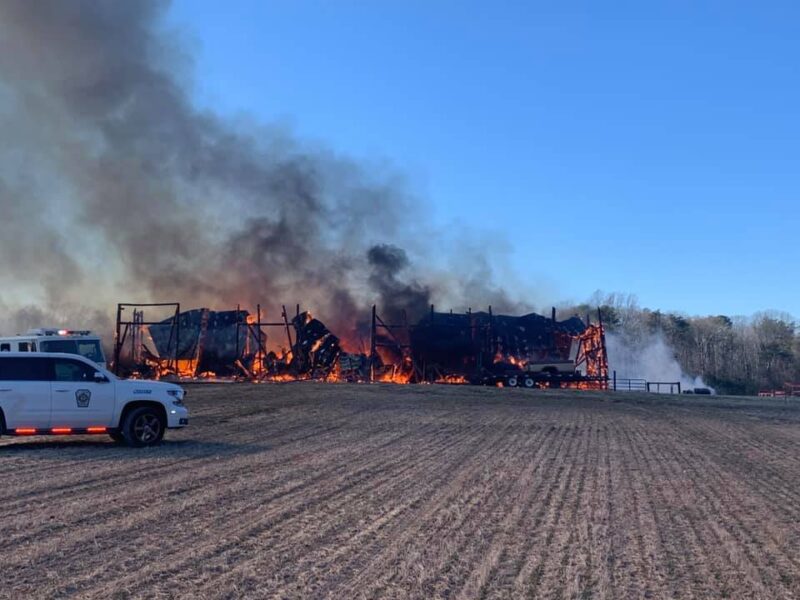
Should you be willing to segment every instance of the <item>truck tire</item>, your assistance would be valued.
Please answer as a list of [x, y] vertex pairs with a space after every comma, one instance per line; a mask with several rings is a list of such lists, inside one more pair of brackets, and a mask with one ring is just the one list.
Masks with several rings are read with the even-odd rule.
[[156, 445], [162, 440], [166, 427], [162, 417], [156, 409], [149, 407], [140, 407], [129, 412], [126, 416], [120, 430], [126, 444], [135, 447], [140, 447]]
[[532, 388], [536, 385], [534, 379], [529, 376], [528, 376], [524, 378], [523, 383], [524, 387], [528, 388]]
[[518, 380], [516, 376], [509, 376], [507, 380], [507, 385], [510, 387], [517, 387], [518, 384]]

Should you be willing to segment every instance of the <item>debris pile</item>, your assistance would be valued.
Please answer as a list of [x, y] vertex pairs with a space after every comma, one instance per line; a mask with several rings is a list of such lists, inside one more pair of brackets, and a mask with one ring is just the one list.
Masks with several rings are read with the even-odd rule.
[[295, 342], [292, 348], [292, 356], [289, 365], [289, 370], [293, 375], [313, 378], [318, 377], [327, 378], [335, 368], [341, 351], [339, 338], [329, 331], [321, 321], [315, 318], [308, 312], [303, 312], [294, 317], [292, 323], [295, 333]]

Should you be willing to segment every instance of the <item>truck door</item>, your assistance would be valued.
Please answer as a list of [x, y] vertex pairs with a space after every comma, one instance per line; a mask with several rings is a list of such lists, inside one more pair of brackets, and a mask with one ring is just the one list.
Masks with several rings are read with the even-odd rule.
[[102, 426], [111, 426], [115, 403], [115, 385], [111, 382], [97, 382], [94, 377], [96, 369], [82, 361], [65, 358], [52, 358], [53, 370], [53, 378], [51, 383], [52, 407], [51, 428], [61, 427], [80, 428]]
[[13, 357], [1, 356], [0, 361], [0, 405], [3, 409], [7, 429], [24, 428], [46, 428], [50, 426], [51, 402], [49, 367], [48, 359], [39, 357]]

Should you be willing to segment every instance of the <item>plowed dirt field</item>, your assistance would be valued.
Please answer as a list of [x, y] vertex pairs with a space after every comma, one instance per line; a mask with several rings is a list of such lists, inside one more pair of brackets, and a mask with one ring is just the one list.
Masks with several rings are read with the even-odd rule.
[[161, 447], [141, 450], [119, 447], [105, 437], [2, 439], [0, 443], [1, 597], [402, 598], [800, 598], [800, 405], [780, 400], [531, 391], [450, 386], [308, 385], [211, 385], [190, 387], [191, 427], [170, 434]]

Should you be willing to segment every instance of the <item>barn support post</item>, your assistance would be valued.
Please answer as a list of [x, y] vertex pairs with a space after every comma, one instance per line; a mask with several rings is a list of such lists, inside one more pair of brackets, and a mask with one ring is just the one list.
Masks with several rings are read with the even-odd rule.
[[235, 345], [235, 355], [239, 360], [240, 356], [240, 342], [239, 344], [241, 325], [241, 309], [240, 304], [237, 304], [236, 309], [236, 322]]
[[119, 375], [119, 365], [121, 345], [124, 341], [121, 336], [121, 317], [123, 309], [122, 304], [117, 305], [115, 338], [114, 355], [114, 371], [115, 375]]
[[[261, 307], [259, 302], [257, 307], [256, 338], [258, 348], [257, 357], [258, 357], [257, 364], [257, 375], [259, 376], [263, 374], [264, 360], [266, 353], [262, 343], [262, 331], [261, 327], [262, 323]], [[250, 329], [248, 325], [248, 330]]]
[[[494, 355], [494, 318], [492, 305], [488, 305], [489, 322], [484, 335], [482, 352], [481, 353], [481, 364], [479, 365], [481, 373], [483, 370], [483, 355], [488, 353]], [[494, 360], [493, 357], [489, 360]]]
[[289, 351], [292, 351], [294, 344], [292, 340], [290, 328], [288, 318], [287, 311], [285, 305], [282, 305], [282, 316], [284, 323], [286, 333], [287, 337]]
[[133, 322], [131, 334], [131, 356], [134, 363], [139, 362], [141, 358], [142, 332], [142, 327], [140, 324], [143, 319], [143, 312], [134, 309], [133, 314]]
[[210, 309], [203, 309], [200, 322], [200, 329], [195, 354], [194, 377], [198, 377], [201, 372], [201, 364], [206, 344], [210, 314]]
[[377, 318], [376, 305], [373, 304], [371, 314], [370, 344], [369, 367], [369, 381], [374, 383], [374, 370], [377, 351], [376, 328], [377, 330]]

